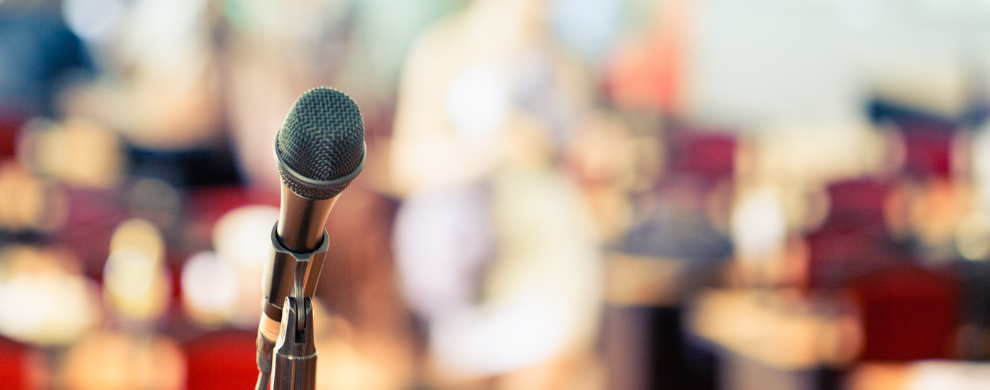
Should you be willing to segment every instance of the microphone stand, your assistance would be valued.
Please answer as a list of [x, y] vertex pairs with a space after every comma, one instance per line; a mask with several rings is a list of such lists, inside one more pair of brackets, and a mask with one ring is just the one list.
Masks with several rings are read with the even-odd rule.
[[284, 297], [279, 336], [274, 345], [259, 334], [258, 341], [259, 353], [258, 357], [259, 377], [256, 386], [256, 390], [264, 390], [270, 385], [271, 390], [315, 390], [317, 353], [314, 341], [312, 298], [306, 294], [306, 281], [311, 278], [318, 278], [323, 259], [328, 248], [328, 235], [325, 229], [321, 245], [317, 250], [307, 253], [296, 253], [285, 248], [278, 240], [276, 228], [273, 228], [271, 237], [278, 261], [295, 261], [292, 295]]

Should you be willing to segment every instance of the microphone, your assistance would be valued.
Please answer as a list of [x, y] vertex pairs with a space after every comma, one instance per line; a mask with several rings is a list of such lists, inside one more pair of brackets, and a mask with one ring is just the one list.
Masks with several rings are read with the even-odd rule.
[[[257, 341], [259, 376], [258, 389], [264, 389], [272, 367], [272, 354], [282, 326], [283, 303], [287, 296], [292, 296], [295, 285], [299, 283], [304, 297], [312, 297], [317, 284], [328, 244], [325, 227], [329, 214], [340, 194], [362, 169], [366, 156], [363, 121], [358, 107], [346, 94], [330, 88], [319, 87], [308, 91], [298, 98], [291, 108], [275, 139], [274, 152], [281, 180], [281, 203], [279, 219], [272, 232], [272, 241], [277, 253], [266, 265], [262, 282], [264, 295], [263, 308]], [[291, 322], [302, 328], [307, 320], [301, 317]]]

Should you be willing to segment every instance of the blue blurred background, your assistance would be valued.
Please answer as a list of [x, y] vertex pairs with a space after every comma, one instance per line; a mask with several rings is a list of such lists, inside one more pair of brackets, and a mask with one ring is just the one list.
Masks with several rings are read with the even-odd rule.
[[316, 86], [331, 86], [350, 95], [362, 107], [369, 155], [364, 172], [343, 194], [329, 220], [330, 250], [317, 293], [318, 390], [967, 389], [990, 385], [990, 1], [973, 0], [0, 0], [0, 389], [248, 389], [256, 379], [254, 340], [260, 313], [262, 265], [273, 255], [268, 235], [278, 216], [279, 182], [272, 150], [274, 136], [295, 97]]

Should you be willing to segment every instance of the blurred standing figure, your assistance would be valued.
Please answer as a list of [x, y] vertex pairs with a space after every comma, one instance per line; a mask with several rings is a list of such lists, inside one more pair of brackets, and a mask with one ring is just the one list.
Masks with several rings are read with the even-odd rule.
[[61, 18], [55, 5], [40, 1], [5, 1], [0, 8], [0, 103], [0, 115], [18, 114], [24, 116], [43, 114], [51, 115], [55, 96], [61, 86], [58, 82], [66, 77], [69, 71], [87, 69], [91, 64], [80, 39], [67, 28]]
[[136, 148], [166, 152], [214, 147], [223, 139], [219, 74], [211, 33], [210, 2], [203, 0], [149, 0], [94, 2], [83, 0], [65, 0], [63, 10], [70, 27], [85, 39], [89, 52], [93, 53], [101, 74], [89, 83], [77, 83], [60, 98], [61, 109], [67, 114], [88, 119], [118, 131]]
[[[351, 94], [351, 90], [333, 83], [340, 72], [342, 64], [348, 57], [348, 47], [352, 31], [353, 7], [343, 0], [296, 0], [274, 3], [261, 1], [237, 0], [228, 2], [223, 8], [225, 27], [223, 41], [226, 107], [241, 170], [252, 185], [268, 190], [276, 190], [280, 184], [274, 160], [271, 156], [272, 141], [288, 110], [297, 97], [308, 89], [322, 85], [335, 87]], [[360, 106], [365, 109], [362, 101], [358, 100]]]
[[90, 68], [90, 60], [79, 38], [68, 29], [59, 16], [57, 7], [51, 2], [17, 0], [0, 2], [0, 158], [10, 157], [14, 154], [16, 134], [24, 121], [36, 115], [53, 115], [57, 94], [64, 85], [63, 81], [74, 72], [79, 73]]
[[415, 42], [402, 73], [390, 157], [395, 190], [407, 198], [397, 214], [395, 239], [397, 264], [406, 298], [424, 326], [428, 340], [426, 377], [421, 385], [436, 388], [469, 388], [557, 389], [594, 388], [596, 368], [592, 356], [600, 309], [600, 256], [588, 209], [576, 184], [556, 165], [575, 119], [591, 106], [591, 78], [574, 60], [560, 55], [549, 39], [545, 1], [477, 0], [455, 15], [438, 23]]

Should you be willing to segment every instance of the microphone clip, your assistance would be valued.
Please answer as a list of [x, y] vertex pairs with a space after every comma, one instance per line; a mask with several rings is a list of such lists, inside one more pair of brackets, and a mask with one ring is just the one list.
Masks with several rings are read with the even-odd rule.
[[273, 341], [263, 335], [260, 328], [257, 342], [259, 375], [258, 390], [268, 387], [267, 378], [271, 378], [271, 390], [298, 389], [312, 389], [315, 384], [315, 367], [317, 355], [313, 338], [312, 297], [315, 291], [329, 245], [329, 233], [324, 229], [321, 245], [315, 250], [305, 253], [294, 252], [285, 247], [278, 238], [277, 224], [272, 228], [271, 239], [275, 252], [274, 261], [269, 262], [264, 272], [264, 279], [273, 281], [264, 291], [265, 296], [263, 308], [266, 317], [281, 322], [277, 341]]
[[[271, 284], [264, 293], [265, 298], [264, 311], [269, 318], [281, 320], [284, 297], [292, 296], [301, 301], [301, 297], [313, 297], [329, 246], [329, 237], [325, 228], [320, 246], [316, 250], [306, 253], [299, 253], [288, 249], [278, 239], [277, 224], [272, 228], [271, 237], [272, 244], [275, 251], [274, 260], [268, 263], [264, 272], [263, 280], [272, 280]], [[287, 270], [293, 270], [290, 274]]]
[[[274, 350], [274, 360], [271, 386], [271, 390], [311, 390], [315, 389], [317, 354], [313, 338], [312, 300], [308, 296], [299, 301], [294, 297], [286, 297], [280, 334]], [[298, 318], [304, 318], [306, 323], [300, 324], [296, 323]]]

